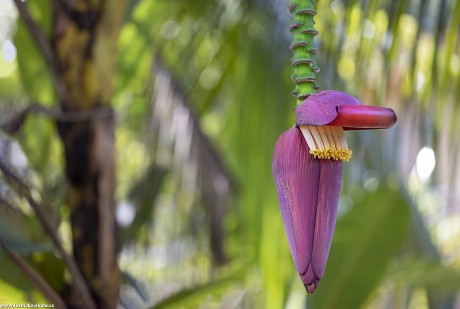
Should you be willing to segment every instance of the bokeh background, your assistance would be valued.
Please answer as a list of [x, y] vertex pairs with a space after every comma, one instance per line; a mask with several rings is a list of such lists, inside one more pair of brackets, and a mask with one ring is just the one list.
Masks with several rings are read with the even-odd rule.
[[[398, 115], [398, 123], [390, 130], [346, 133], [353, 156], [345, 165], [338, 220], [326, 272], [314, 296], [307, 296], [293, 264], [284, 233], [271, 172], [272, 153], [277, 137], [294, 123], [295, 99], [292, 95], [288, 2], [283, 0], [133, 0], [127, 7], [117, 45], [117, 67], [112, 105], [116, 112], [116, 216], [120, 229], [119, 265], [124, 275], [118, 305], [125, 308], [460, 308], [460, 36], [460, 0], [349, 0], [318, 0], [316, 21], [320, 88], [346, 91], [368, 104], [392, 107]], [[33, 195], [51, 205], [49, 210], [67, 249], [71, 250], [69, 215], [66, 199], [63, 148], [53, 121], [44, 115], [30, 115], [14, 134], [0, 134], [0, 155], [27, 180]], [[51, 74], [12, 1], [0, 0], [0, 123], [4, 129], [30, 102], [51, 108], [59, 107]], [[8, 186], [4, 175], [0, 177], [0, 239], [2, 244], [18, 254], [59, 291], [68, 276], [27, 200]], [[46, 302], [45, 297], [2, 249], [0, 253], [0, 303]], [[52, 21], [51, 1], [25, 1], [34, 19], [48, 32]]]

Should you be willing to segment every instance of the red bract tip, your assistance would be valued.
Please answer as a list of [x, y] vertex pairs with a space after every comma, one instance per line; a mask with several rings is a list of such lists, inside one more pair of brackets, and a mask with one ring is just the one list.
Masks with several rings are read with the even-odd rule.
[[295, 109], [296, 117], [296, 125], [303, 126], [320, 126], [325, 125], [340, 126], [347, 130], [380, 129], [391, 127], [396, 121], [396, 115], [392, 109], [383, 107], [363, 105], [360, 101], [348, 94], [339, 91], [331, 90], [327, 90], [316, 93], [310, 96], [300, 105]]
[[340, 126], [347, 130], [355, 130], [378, 129], [386, 129], [392, 127], [397, 120], [395, 112], [389, 108], [372, 106], [362, 105], [356, 106], [338, 106], [337, 108], [338, 116], [328, 125], [335, 126]]

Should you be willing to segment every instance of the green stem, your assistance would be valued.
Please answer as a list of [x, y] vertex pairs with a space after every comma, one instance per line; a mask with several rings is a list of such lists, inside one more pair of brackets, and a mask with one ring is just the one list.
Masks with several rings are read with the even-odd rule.
[[313, 17], [317, 14], [314, 8], [315, 4], [313, 0], [292, 0], [292, 3], [289, 7], [289, 11], [292, 15], [292, 22], [289, 29], [293, 34], [293, 40], [290, 48], [293, 52], [293, 56], [291, 63], [294, 69], [294, 74], [291, 76], [295, 83], [295, 89], [292, 94], [297, 98], [297, 106], [301, 104], [306, 98], [317, 91], [319, 87], [316, 81], [316, 75], [320, 70], [315, 61], [315, 57], [318, 53], [318, 49], [315, 48], [314, 41], [314, 37], [319, 33], [314, 27]]

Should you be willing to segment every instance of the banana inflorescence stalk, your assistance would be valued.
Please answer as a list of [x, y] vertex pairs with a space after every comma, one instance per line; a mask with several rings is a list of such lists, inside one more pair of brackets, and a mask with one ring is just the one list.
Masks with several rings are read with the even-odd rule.
[[310, 95], [316, 93], [319, 87], [316, 81], [316, 75], [320, 70], [315, 61], [315, 57], [318, 53], [318, 49], [315, 48], [314, 37], [318, 35], [318, 31], [314, 27], [314, 22], [313, 18], [317, 13], [314, 7], [314, 2], [309, 0], [293, 0], [289, 7], [289, 11], [292, 15], [292, 22], [289, 29], [293, 34], [293, 40], [290, 48], [293, 52], [293, 56], [291, 63], [294, 69], [294, 74], [291, 76], [295, 83], [295, 89], [292, 94], [297, 98], [297, 105], [299, 105]]
[[289, 10], [292, 15], [292, 23], [289, 28], [293, 35], [293, 41], [290, 47], [294, 54], [291, 63], [294, 69], [293, 79], [295, 83], [294, 95], [297, 99], [296, 122], [294, 126], [283, 133], [276, 142], [272, 167], [281, 214], [292, 257], [297, 270], [308, 293], [314, 293], [324, 274], [334, 231], [341, 187], [342, 171], [342, 161], [349, 161], [352, 153], [347, 144], [344, 130], [361, 130], [390, 128], [396, 121], [396, 116], [393, 110], [383, 107], [363, 105], [360, 101], [348, 94], [334, 90], [317, 91], [319, 87], [316, 81], [316, 74], [320, 71], [314, 60], [318, 52], [314, 44], [314, 37], [319, 34], [314, 28], [313, 18], [316, 14], [313, 0], [292, 0]]

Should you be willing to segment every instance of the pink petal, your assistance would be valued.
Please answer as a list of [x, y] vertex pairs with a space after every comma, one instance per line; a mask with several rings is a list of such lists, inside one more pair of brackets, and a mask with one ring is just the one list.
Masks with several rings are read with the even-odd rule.
[[337, 209], [341, 186], [342, 161], [314, 159], [298, 127], [293, 127], [281, 135], [276, 144], [273, 163], [273, 172], [283, 221], [291, 252], [295, 265], [308, 292], [313, 293], [324, 272], [335, 225]]
[[318, 196], [318, 209], [316, 214], [315, 237], [313, 246], [312, 267], [314, 273], [317, 278], [322, 278], [324, 273], [334, 232], [339, 199], [341, 187], [342, 169], [342, 162], [333, 160], [321, 160], [320, 175], [320, 182]]
[[308, 147], [298, 127], [293, 127], [281, 135], [275, 147], [273, 166], [273, 171], [281, 213], [292, 257], [299, 274], [307, 273], [312, 253], [318, 189], [319, 183], [320, 161], [313, 159], [313, 157], [308, 151]]
[[351, 105], [363, 105], [358, 100], [349, 94], [333, 90], [325, 90], [309, 96], [306, 100], [295, 109], [296, 117], [296, 125], [313, 125], [315, 126], [330, 124], [338, 115], [336, 107], [338, 106]]

